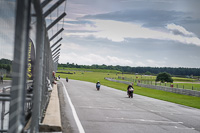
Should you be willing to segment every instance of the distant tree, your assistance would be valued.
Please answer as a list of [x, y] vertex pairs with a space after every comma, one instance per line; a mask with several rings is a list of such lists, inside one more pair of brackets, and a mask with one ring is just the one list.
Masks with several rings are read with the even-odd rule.
[[165, 72], [161, 72], [163, 73], [159, 73], [157, 76], [156, 81], [161, 81], [163, 84], [165, 82], [169, 82], [173, 83], [173, 80], [170, 74]]
[[145, 75], [151, 75], [151, 72], [147, 71], [146, 70]]
[[[72, 63], [67, 62], [66, 64], [58, 64], [59, 67], [76, 68], [99, 69], [104, 69], [115, 70], [120, 71], [126, 73], [143, 73], [147, 75], [152, 75], [157, 74], [161, 72], [165, 72], [169, 73], [173, 75], [180, 76], [191, 75], [196, 76], [200, 76], [200, 68], [185, 68], [179, 67], [179, 68], [161, 67], [137, 67], [123, 66], [115, 65], [117, 66], [108, 65], [108, 66], [104, 64], [100, 65], [95, 64], [90, 66], [88, 65], [80, 65]], [[0, 60], [0, 64], [2, 65], [5, 64], [5, 60]]]
[[11, 65], [12, 63], [12, 61], [7, 59], [2, 58], [1, 60], [0, 58], [0, 64], [7, 64]]
[[6, 69], [9, 73], [11, 69], [11, 65], [6, 65]]

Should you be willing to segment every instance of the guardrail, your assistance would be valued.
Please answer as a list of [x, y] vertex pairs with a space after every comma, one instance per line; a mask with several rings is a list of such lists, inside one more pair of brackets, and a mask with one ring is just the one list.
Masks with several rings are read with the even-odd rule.
[[[0, 128], [0, 132], [6, 132], [8, 131], [9, 119], [9, 110], [10, 102], [11, 98], [10, 93], [11, 86], [5, 86], [7, 87], [3, 87], [1, 92], [0, 95], [0, 111], [1, 117], [0, 115], [1, 121], [0, 120], [1, 125]], [[33, 82], [27, 82], [27, 86], [26, 103], [24, 108], [25, 116], [25, 123], [27, 123], [30, 119], [32, 111], [32, 101], [33, 95], [31, 90], [30, 89], [31, 85], [32, 87]]]
[[5, 117], [8, 113], [9, 104], [10, 98], [10, 94], [6, 94], [6, 90], [11, 88], [9, 87], [11, 86], [6, 86], [8, 87], [5, 87], [2, 89], [2, 93], [0, 93], [0, 106], [1, 106], [0, 110], [1, 116], [1, 120], [0, 124], [1, 122], [0, 132], [7, 132], [8, 128], [8, 116], [7, 118], [7, 122], [5, 122]]

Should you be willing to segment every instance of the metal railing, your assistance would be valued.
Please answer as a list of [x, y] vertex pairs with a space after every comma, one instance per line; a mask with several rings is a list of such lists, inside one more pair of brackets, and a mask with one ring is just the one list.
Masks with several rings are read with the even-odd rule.
[[[134, 82], [137, 86], [148, 88], [154, 89], [161, 90], [169, 92], [181, 94], [185, 95], [194, 96], [200, 97], [200, 91], [190, 90], [186, 89], [182, 89], [171, 87], [163, 86], [148, 84], [146, 84], [147, 81], [144, 82], [143, 80], [141, 83], [141, 80], [127, 80], [127, 78], [125, 79], [124, 77], [123, 80], [117, 80], [116, 79], [116, 78], [112, 78], [108, 77], [110, 78], [104, 78], [107, 80], [115, 82], [127, 84], [132, 84], [133, 86]], [[119, 76], [118, 78], [119, 79]]]
[[192, 82], [190, 82], [186, 83], [188, 82], [182, 83], [166, 83], [156, 82], [155, 80], [149, 79], [151, 80], [143, 79], [137, 79], [124, 77], [118, 76], [117, 78], [120, 80], [129, 81], [137, 84], [138, 83], [144, 84], [147, 85], [152, 85], [164, 87], [170, 87], [180, 89], [185, 89], [189, 90], [200, 91], [200, 87], [198, 86], [195, 87], [195, 82], [190, 83]]
[[10, 98], [10, 94], [7, 94], [6, 91], [8, 89], [10, 89], [10, 86], [6, 86], [8, 87], [4, 87], [2, 90], [2, 93], [0, 93], [0, 110], [1, 116], [1, 120], [0, 124], [1, 122], [0, 132], [7, 131], [4, 129], [8, 128], [8, 114], [9, 104]]
[[[8, 128], [9, 116], [9, 112], [10, 100], [11, 100], [10, 96], [10, 92], [11, 86], [5, 86], [7, 87], [3, 87], [1, 92], [0, 95], [0, 109], [1, 117], [0, 115], [1, 121], [0, 132], [7, 132]], [[33, 82], [27, 82], [27, 86], [26, 103], [24, 108], [25, 116], [25, 122], [26, 124], [29, 120], [31, 116], [32, 110], [32, 99], [33, 95], [31, 89], [30, 89], [32, 85]]]
[[[57, 2], [50, 0], [16, 0], [15, 5], [16, 3], [16, 15], [11, 17], [15, 17], [14, 47], [14, 54], [12, 64], [12, 84], [8, 87], [4, 87], [2, 93], [0, 93], [0, 99], [1, 127], [0, 132], [18, 133], [25, 132], [30, 132], [32, 133], [39, 132], [39, 127], [44, 117], [44, 113], [48, 104], [50, 95], [49, 88], [53, 83], [54, 79], [53, 71], [56, 71], [60, 54], [60, 45], [57, 44], [63, 39], [60, 39], [53, 44], [52, 43], [60, 33], [64, 30], [63, 27], [50, 37], [49, 38], [48, 32], [62, 19], [66, 16], [65, 10], [66, 4], [66, 0], [57, 0]], [[60, 6], [65, 3], [63, 12], [51, 23], [47, 26], [45, 19], [52, 13]], [[35, 49], [33, 52], [35, 56], [34, 63], [30, 64], [29, 60], [32, 60], [31, 55], [30, 55], [32, 47], [28, 47], [33, 44]], [[28, 77], [29, 76], [33, 77], [30, 83]], [[43, 12], [44, 7], [48, 9]], [[27, 76], [27, 72], [31, 71], [28, 76]], [[9, 92], [4, 91], [9, 88]], [[33, 69], [29, 66], [33, 65]]]

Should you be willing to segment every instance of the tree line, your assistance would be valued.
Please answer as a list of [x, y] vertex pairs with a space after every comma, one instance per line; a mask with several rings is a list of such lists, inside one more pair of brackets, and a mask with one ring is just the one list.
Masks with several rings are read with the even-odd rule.
[[[161, 72], [166, 72], [172, 75], [176, 75], [183, 76], [187, 75], [189, 76], [193, 75], [194, 76], [200, 76], [200, 68], [187, 68], [181, 67], [177, 68], [167, 67], [135, 67], [125, 66], [115, 65], [117, 66], [109, 65], [104, 65], [106, 64], [99, 65], [95, 64], [91, 65], [80, 65], [72, 63], [68, 63], [64, 64], [58, 64], [58, 67], [76, 68], [93, 69], [102, 69], [115, 70], [119, 71], [123, 73], [137, 73], [141, 74], [152, 75], [157, 74]], [[11, 71], [11, 67], [12, 61], [7, 59], [2, 59], [4, 58], [0, 59], [0, 69], [5, 69], [9, 72]]]
[[4, 69], [8, 72], [12, 71], [11, 70], [11, 67], [12, 61], [7, 59], [2, 58], [1, 60], [0, 58], [0, 69]]
[[148, 75], [157, 74], [161, 72], [166, 72], [172, 75], [176, 75], [183, 76], [187, 75], [189, 76], [193, 75], [194, 76], [200, 76], [200, 68], [187, 68], [181, 67], [177, 68], [169, 67], [137, 67], [123, 66], [115, 65], [117, 66], [108, 65], [102, 64], [104, 65], [96, 65], [98, 64], [90, 65], [80, 65], [72, 63], [68, 63], [64, 64], [58, 64], [58, 67], [76, 68], [94, 69], [101, 69], [116, 70], [121, 71], [123, 73], [135, 73], [144, 74]]

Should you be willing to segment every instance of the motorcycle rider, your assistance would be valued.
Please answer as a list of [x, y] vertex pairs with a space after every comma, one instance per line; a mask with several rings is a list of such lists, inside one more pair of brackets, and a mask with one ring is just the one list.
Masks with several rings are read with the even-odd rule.
[[133, 90], [133, 86], [130, 84], [129, 86], [128, 84], [127, 91], [127, 95], [129, 95], [129, 89], [131, 89], [132, 88]]
[[100, 83], [99, 80], [96, 84], [96, 87], [98, 91], [100, 88]]

